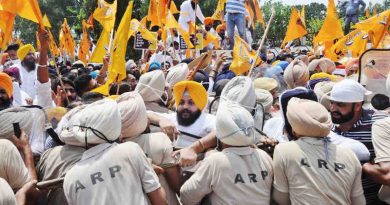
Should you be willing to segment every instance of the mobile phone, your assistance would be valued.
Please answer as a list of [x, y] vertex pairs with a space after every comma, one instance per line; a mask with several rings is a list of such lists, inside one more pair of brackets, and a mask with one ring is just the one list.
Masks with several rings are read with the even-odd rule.
[[18, 122], [14, 123], [13, 124], [14, 133], [17, 138], [20, 138], [21, 136], [21, 130]]

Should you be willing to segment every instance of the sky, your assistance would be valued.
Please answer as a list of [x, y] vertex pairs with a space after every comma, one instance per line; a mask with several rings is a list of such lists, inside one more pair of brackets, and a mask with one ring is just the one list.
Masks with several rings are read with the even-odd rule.
[[[323, 3], [323, 4], [327, 5], [328, 0], [277, 0], [289, 5], [294, 5], [309, 4], [313, 2]], [[373, 4], [378, 3], [383, 3], [383, 0], [364, 0], [364, 2], [368, 5], [369, 2], [372, 2]], [[339, 0], [335, 0], [336, 6]], [[262, 0], [259, 1], [262, 2]]]

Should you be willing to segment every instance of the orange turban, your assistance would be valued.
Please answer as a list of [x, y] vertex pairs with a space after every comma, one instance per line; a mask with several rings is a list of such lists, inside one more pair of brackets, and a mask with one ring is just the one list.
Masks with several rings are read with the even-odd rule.
[[177, 108], [185, 92], [186, 91], [187, 91], [198, 109], [203, 110], [207, 104], [208, 98], [207, 92], [203, 85], [197, 82], [193, 81], [183, 81], [176, 83], [173, 89], [175, 102]]
[[210, 17], [206, 17], [204, 20], [204, 25], [210, 25], [214, 23], [214, 20]]
[[10, 99], [11, 95], [12, 97], [13, 91], [13, 86], [11, 78], [9, 75], [3, 72], [0, 72], [0, 88], [3, 88], [6, 92], [6, 93]]
[[220, 33], [220, 31], [223, 31], [221, 30], [226, 31], [226, 24], [224, 23], [220, 25], [218, 25], [216, 29], [217, 33]]

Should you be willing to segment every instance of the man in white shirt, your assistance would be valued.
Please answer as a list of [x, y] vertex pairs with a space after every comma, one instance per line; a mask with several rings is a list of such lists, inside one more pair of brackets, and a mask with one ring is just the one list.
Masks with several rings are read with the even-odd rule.
[[[190, 23], [194, 23], [195, 25], [196, 17], [203, 23], [205, 18], [198, 4], [198, 0], [187, 0], [183, 2], [180, 7], [180, 15], [178, 21], [178, 22], [183, 29], [188, 32], [189, 30], [189, 25]], [[196, 15], [195, 12], [195, 5], [196, 7]]]
[[34, 48], [30, 43], [19, 48], [17, 53], [19, 58], [21, 62], [20, 65], [18, 65], [20, 73], [22, 85], [21, 83], [21, 89], [27, 93], [30, 97], [34, 98], [36, 93], [35, 88], [35, 82], [37, 79], [37, 68], [35, 54], [35, 50]]

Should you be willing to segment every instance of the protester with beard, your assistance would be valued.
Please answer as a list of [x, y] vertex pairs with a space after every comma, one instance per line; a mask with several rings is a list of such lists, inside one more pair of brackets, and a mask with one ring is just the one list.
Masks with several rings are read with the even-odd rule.
[[65, 87], [61, 88], [61, 84], [59, 79], [57, 79], [53, 82], [52, 89], [56, 96], [55, 102], [57, 106], [66, 107], [76, 100], [77, 99], [77, 95], [75, 89], [74, 82], [66, 78], [62, 78], [62, 82], [64, 86]]
[[216, 30], [218, 35], [220, 39], [219, 41], [220, 47], [222, 50], [226, 50], [229, 49], [229, 44], [228, 39], [227, 39], [225, 34], [226, 30], [226, 24], [224, 23], [222, 24], [217, 26]]
[[[53, 106], [53, 102], [51, 96], [51, 83], [49, 78], [49, 74], [47, 66], [48, 38], [47, 32], [43, 31], [39, 31], [39, 37], [41, 44], [40, 53], [39, 64], [35, 70], [35, 59], [34, 55], [35, 49], [30, 45], [26, 45], [22, 47], [18, 50], [18, 58], [23, 59], [22, 64], [28, 66], [28, 68], [23, 67], [19, 67], [19, 71], [21, 79], [21, 90], [25, 91], [33, 100], [32, 104], [41, 106], [45, 108]], [[12, 80], [9, 75], [2, 72], [0, 74], [0, 110], [2, 110], [13, 106], [14, 90]], [[34, 93], [34, 97], [27, 92], [29, 91]], [[27, 69], [32, 69], [29, 73]]]
[[[342, 136], [362, 142], [369, 150], [371, 155], [371, 159], [375, 158], [374, 148], [372, 142], [371, 133], [372, 125], [375, 121], [387, 117], [383, 114], [378, 114], [373, 110], [363, 108], [364, 98], [367, 91], [364, 87], [354, 80], [346, 79], [334, 85], [330, 94], [331, 107], [330, 105], [331, 118], [334, 125], [332, 131]], [[376, 183], [363, 174], [362, 182], [363, 182], [364, 193], [367, 204], [381, 204], [381, 203], [377, 196], [380, 186], [381, 185]]]

